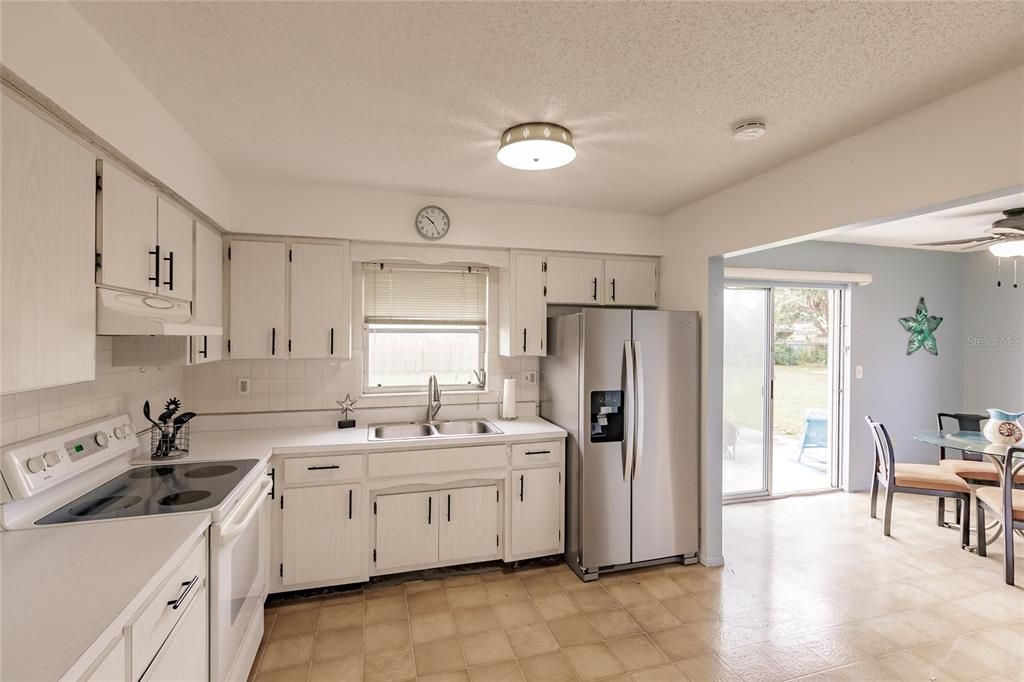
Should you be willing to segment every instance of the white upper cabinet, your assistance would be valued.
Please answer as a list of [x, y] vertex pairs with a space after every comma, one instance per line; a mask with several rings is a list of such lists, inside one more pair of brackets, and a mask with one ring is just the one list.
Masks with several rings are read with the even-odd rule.
[[191, 215], [163, 197], [157, 197], [157, 218], [158, 226], [157, 235], [161, 259], [159, 292], [166, 296], [186, 300], [192, 300], [193, 290], [193, 219]]
[[548, 304], [599, 305], [603, 302], [603, 261], [599, 258], [594, 258], [559, 256], [547, 256], [547, 294], [546, 299]]
[[606, 296], [605, 301], [607, 305], [631, 307], [656, 307], [658, 303], [658, 277], [657, 262], [653, 260], [615, 260], [609, 259], [604, 262], [606, 286]]
[[351, 356], [351, 269], [347, 245], [294, 243], [290, 247], [290, 358], [316, 358], [347, 357]]
[[102, 184], [99, 194], [100, 222], [98, 233], [98, 250], [101, 254], [101, 266], [98, 281], [104, 285], [144, 292], [159, 293], [161, 255], [157, 247], [157, 195], [154, 189], [110, 162], [100, 161]]
[[90, 151], [4, 93], [2, 100], [2, 132], [0, 136], [2, 167], [2, 187], [0, 191], [0, 342], [0, 392], [7, 393], [95, 379], [95, 207], [96, 159]]
[[[222, 239], [219, 232], [199, 222], [195, 222], [195, 286], [193, 308], [193, 314], [196, 319], [204, 323], [222, 324], [223, 312], [223, 248]], [[222, 337], [199, 336], [192, 338], [192, 362], [198, 364], [204, 362], [220, 360], [223, 356], [223, 344]]]
[[500, 337], [500, 354], [506, 356], [542, 356], [546, 354], [546, 305], [544, 297], [544, 256], [540, 254], [524, 253], [512, 253], [510, 267], [503, 272], [499, 287], [503, 314]]
[[287, 358], [287, 294], [286, 245], [278, 242], [234, 240], [230, 245], [230, 317], [229, 356], [233, 359]]

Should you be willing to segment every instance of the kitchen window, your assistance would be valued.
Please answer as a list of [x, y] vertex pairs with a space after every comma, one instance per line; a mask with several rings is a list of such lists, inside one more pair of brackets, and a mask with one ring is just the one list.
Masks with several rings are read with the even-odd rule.
[[440, 267], [405, 264], [365, 263], [363, 267], [364, 303], [364, 390], [368, 393], [402, 393], [423, 391], [431, 374], [435, 374], [441, 387], [451, 390], [483, 390], [485, 386], [484, 364], [487, 326], [488, 270], [471, 266], [452, 266]]

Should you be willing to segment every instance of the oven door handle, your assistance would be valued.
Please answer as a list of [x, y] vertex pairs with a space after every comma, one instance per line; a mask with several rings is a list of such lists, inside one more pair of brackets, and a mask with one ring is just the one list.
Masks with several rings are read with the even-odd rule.
[[242, 520], [238, 522], [230, 521], [223, 526], [220, 535], [220, 543], [222, 546], [232, 541], [243, 532], [255, 515], [259, 512], [264, 500], [264, 496], [271, 486], [273, 482], [268, 478], [264, 477], [259, 484], [255, 492], [250, 494], [246, 501], [252, 500], [248, 509], [242, 516]]

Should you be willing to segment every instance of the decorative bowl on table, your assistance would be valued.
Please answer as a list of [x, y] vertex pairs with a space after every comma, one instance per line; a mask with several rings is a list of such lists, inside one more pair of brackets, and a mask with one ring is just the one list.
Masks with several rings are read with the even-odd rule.
[[1024, 412], [1010, 412], [998, 409], [991, 408], [987, 410], [990, 416], [983, 428], [983, 433], [988, 440], [994, 444], [1011, 446], [1016, 445], [1024, 441], [1024, 429], [1021, 424], [1020, 418], [1024, 417]]

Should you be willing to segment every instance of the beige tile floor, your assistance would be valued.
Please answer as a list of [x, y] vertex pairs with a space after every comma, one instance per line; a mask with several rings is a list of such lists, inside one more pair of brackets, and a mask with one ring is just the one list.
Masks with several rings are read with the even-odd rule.
[[[868, 519], [866, 496], [839, 493], [731, 506], [725, 509], [726, 567], [717, 569], [676, 565], [605, 576], [596, 583], [583, 584], [563, 565], [508, 571], [488, 567], [475, 574], [371, 587], [332, 598], [297, 601], [266, 610], [266, 634], [251, 675], [256, 682], [342, 680], [621, 680], [768, 681], [793, 679], [838, 680], [1024, 680], [1024, 588], [1003, 585], [1001, 543], [984, 559], [960, 550], [957, 531], [934, 526], [934, 501], [897, 496], [892, 538], [882, 537], [880, 521]], [[1024, 586], [1024, 571], [1018, 569], [1017, 583]]]

